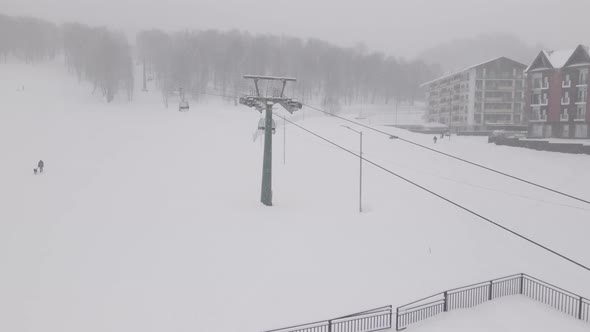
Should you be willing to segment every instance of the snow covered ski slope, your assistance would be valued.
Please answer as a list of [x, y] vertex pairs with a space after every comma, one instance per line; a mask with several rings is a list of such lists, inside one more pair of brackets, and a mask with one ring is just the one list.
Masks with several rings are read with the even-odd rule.
[[[56, 65], [0, 64], [0, 263], [0, 331], [94, 332], [103, 331], [256, 331], [323, 319], [388, 304], [399, 305], [444, 289], [523, 271], [581, 294], [590, 295], [590, 274], [493, 227], [367, 164], [364, 169], [363, 215], [358, 213], [358, 159], [287, 124], [286, 161], [283, 166], [283, 128], [280, 120], [274, 140], [273, 208], [265, 208], [259, 202], [262, 155], [261, 142], [251, 140], [260, 116], [256, 111], [210, 99], [200, 104], [192, 103], [190, 112], [178, 112], [174, 104], [164, 109], [158, 92], [136, 93], [136, 101], [106, 104]], [[365, 130], [363, 156], [589, 265], [590, 206], [556, 196]], [[584, 197], [590, 197], [590, 157], [560, 154], [488, 145], [485, 138], [455, 138], [439, 141], [436, 148]], [[292, 120], [354, 151], [358, 151], [358, 136], [340, 126], [345, 123], [307, 109]], [[393, 134], [433, 146], [432, 137], [384, 127]], [[33, 176], [32, 169], [40, 158], [45, 162], [45, 174]], [[438, 331], [437, 325], [425, 325], [419, 331]], [[520, 304], [508, 301], [500, 306], [520, 308]], [[499, 321], [498, 330], [511, 324]], [[453, 313], [465, 318], [470, 312]]]

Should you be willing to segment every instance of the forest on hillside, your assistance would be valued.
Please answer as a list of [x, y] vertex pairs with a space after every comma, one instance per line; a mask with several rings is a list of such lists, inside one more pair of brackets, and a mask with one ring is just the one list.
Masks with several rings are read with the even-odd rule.
[[93, 84], [93, 92], [100, 91], [107, 102], [111, 102], [119, 91], [125, 89], [128, 99], [132, 100], [133, 84], [133, 71], [132, 50], [124, 34], [113, 32], [105, 28], [90, 27], [82, 24], [65, 24], [60, 26], [43, 20], [25, 17], [12, 17], [0, 14], [0, 57], [6, 62], [9, 55], [28, 63], [32, 63], [54, 59], [58, 54], [62, 54], [67, 67], [81, 80], [85, 80]]
[[376, 52], [370, 53], [360, 48], [343, 48], [321, 40], [268, 35], [254, 35], [246, 32], [209, 30], [200, 31], [167, 32], [159, 30], [146, 30], [138, 33], [133, 46], [124, 33], [111, 30], [105, 27], [93, 27], [78, 23], [71, 23], [59, 25], [39, 19], [26, 17], [13, 17], [0, 14], [0, 61], [6, 62], [10, 56], [28, 63], [53, 60], [58, 56], [62, 57], [66, 66], [77, 78], [91, 83], [93, 93], [101, 92], [107, 102], [111, 102], [117, 94], [123, 93], [130, 101], [133, 97], [134, 85], [134, 74], [143, 64], [147, 72], [146, 76], [162, 94], [164, 101], [181, 90], [193, 100], [199, 100], [205, 93], [215, 93], [228, 98], [234, 98], [250, 92], [251, 86], [242, 76], [248, 74], [296, 77], [299, 81], [288, 90], [290, 97], [306, 102], [310, 101], [319, 102], [335, 111], [343, 104], [368, 103], [412, 102], [423, 97], [419, 84], [440, 74], [440, 67], [420, 61], [408, 61]]
[[204, 31], [169, 33], [158, 30], [141, 31], [137, 37], [138, 56], [143, 59], [164, 95], [168, 95], [180, 87], [198, 99], [198, 94], [212, 89], [226, 96], [234, 96], [250, 92], [248, 82], [241, 77], [246, 74], [296, 77], [298, 81], [290, 92], [291, 96], [304, 102], [315, 100], [332, 107], [339, 104], [390, 102], [394, 100], [411, 102], [422, 97], [419, 84], [438, 75], [438, 67], [419, 61], [405, 61], [379, 53], [366, 53], [359, 49], [338, 47], [326, 42], [314, 39], [304, 40], [296, 38], [265, 35], [254, 35], [237, 31], [224, 32], [214, 31]]

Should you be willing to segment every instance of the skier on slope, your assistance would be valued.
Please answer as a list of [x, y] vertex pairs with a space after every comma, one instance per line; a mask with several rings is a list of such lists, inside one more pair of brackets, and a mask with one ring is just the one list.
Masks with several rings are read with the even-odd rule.
[[44, 163], [41, 159], [38, 163], [38, 166], [40, 173], [43, 173]]

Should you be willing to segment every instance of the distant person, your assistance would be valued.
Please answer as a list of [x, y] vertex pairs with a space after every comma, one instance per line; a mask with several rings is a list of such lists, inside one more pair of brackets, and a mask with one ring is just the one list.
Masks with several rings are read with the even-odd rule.
[[436, 144], [438, 139], [437, 136], [434, 136], [433, 138], [434, 144]]
[[39, 172], [42, 173], [43, 173], [44, 165], [44, 163], [41, 159], [38, 163]]
[[442, 134], [441, 132], [441, 137], [439, 138], [444, 139], [445, 135], [444, 131]]
[[32, 170], [34, 171], [34, 175], [37, 175], [38, 170], [39, 169], [35, 168]]

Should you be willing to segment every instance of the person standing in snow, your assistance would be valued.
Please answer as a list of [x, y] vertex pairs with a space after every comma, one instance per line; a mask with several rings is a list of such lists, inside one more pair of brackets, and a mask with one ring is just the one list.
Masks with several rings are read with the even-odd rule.
[[44, 163], [41, 159], [38, 163], [38, 166], [40, 173], [43, 173]]
[[438, 140], [437, 136], [434, 136], [433, 139], [435, 145], [437, 142], [437, 138]]

